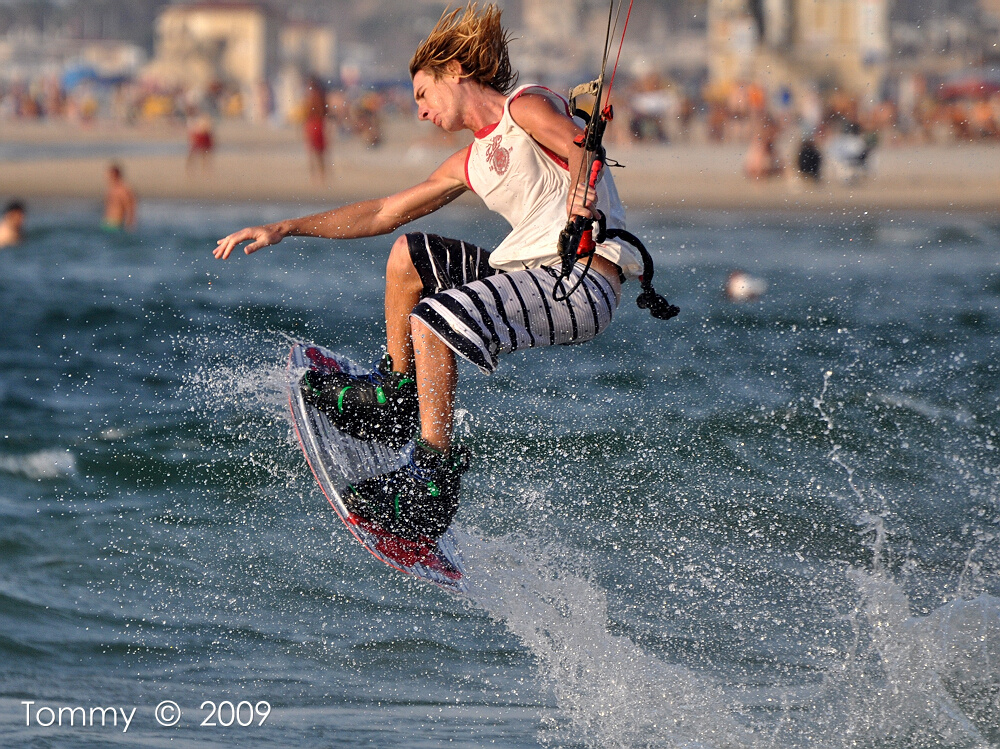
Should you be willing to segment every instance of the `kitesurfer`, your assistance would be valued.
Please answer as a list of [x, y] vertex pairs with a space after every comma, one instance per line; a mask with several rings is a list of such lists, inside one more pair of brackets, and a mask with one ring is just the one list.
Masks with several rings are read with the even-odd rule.
[[621, 296], [621, 282], [642, 274], [642, 260], [632, 245], [612, 240], [601, 241], [587, 266], [581, 263], [560, 277], [558, 240], [569, 216], [595, 218], [598, 204], [610, 229], [624, 229], [625, 214], [612, 179], [605, 173], [594, 189], [588, 185], [588, 165], [580, 120], [572, 118], [566, 99], [541, 86], [518, 86], [508, 58], [508, 33], [501, 24], [501, 11], [492, 3], [481, 9], [471, 3], [463, 9], [445, 12], [409, 62], [418, 116], [449, 132], [472, 131], [474, 142], [451, 155], [423, 182], [390, 196], [356, 203], [317, 214], [239, 230], [220, 240], [213, 255], [224, 260], [244, 241], [247, 255], [292, 235], [343, 239], [383, 235], [439, 209], [470, 189], [510, 222], [512, 230], [492, 252], [457, 239], [419, 232], [400, 235], [392, 245], [387, 264], [385, 306], [388, 357], [370, 376], [361, 379], [307, 372], [301, 383], [305, 397], [328, 413], [339, 427], [357, 436], [403, 445], [420, 428], [409, 462], [397, 471], [354, 485], [351, 510], [405, 537], [435, 539], [446, 530], [456, 512], [464, 453], [452, 445], [457, 354], [488, 374], [496, 368], [498, 356], [519, 349], [590, 341], [609, 326]]

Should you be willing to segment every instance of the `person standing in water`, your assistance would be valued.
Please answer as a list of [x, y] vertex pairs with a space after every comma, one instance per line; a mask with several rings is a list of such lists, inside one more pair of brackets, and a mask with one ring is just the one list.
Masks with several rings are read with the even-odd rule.
[[325, 182], [326, 170], [327, 130], [327, 116], [328, 108], [325, 88], [317, 78], [313, 77], [308, 81], [303, 105], [304, 109], [303, 134], [306, 147], [310, 174], [314, 181], [321, 183]]
[[185, 165], [188, 175], [195, 173], [196, 168], [200, 168], [200, 172], [205, 175], [210, 169], [212, 152], [214, 148], [213, 125], [211, 116], [206, 112], [194, 110], [189, 118], [188, 125], [188, 136], [189, 148]]
[[356, 203], [313, 215], [242, 229], [219, 240], [214, 256], [225, 260], [242, 242], [247, 255], [294, 235], [342, 239], [383, 235], [442, 208], [470, 189], [512, 224], [512, 232], [492, 251], [458, 240], [421, 232], [398, 235], [390, 250], [386, 270], [385, 308], [388, 356], [366, 379], [306, 371], [301, 384], [304, 398], [326, 412], [340, 429], [401, 446], [416, 432], [418, 436], [408, 462], [400, 469], [350, 487], [347, 509], [410, 539], [436, 539], [446, 530], [457, 510], [461, 472], [468, 463], [463, 450], [453, 444], [453, 417], [458, 355], [489, 375], [497, 366], [499, 355], [524, 348], [587, 342], [608, 328], [619, 302], [622, 281], [642, 273], [641, 258], [631, 246], [611, 240], [598, 245], [589, 270], [578, 262], [562, 286], [559, 277], [558, 237], [570, 216], [593, 218], [599, 203], [610, 228], [624, 228], [625, 213], [610, 175], [605, 173], [594, 194], [587, 181], [587, 152], [575, 142], [584, 134], [580, 121], [572, 118], [566, 99], [539, 85], [518, 86], [508, 58], [508, 32], [501, 26], [501, 10], [491, 4], [480, 10], [473, 4], [444, 14], [415, 52], [409, 66], [419, 118], [448, 132], [471, 131], [474, 142], [453, 154], [421, 183], [390, 196]]
[[136, 223], [136, 206], [137, 202], [133, 190], [124, 179], [121, 167], [116, 164], [111, 164], [107, 170], [107, 189], [105, 194], [104, 213], [102, 224], [103, 228], [114, 231], [134, 228]]
[[20, 200], [14, 200], [7, 204], [0, 219], [0, 247], [5, 247], [17, 244], [23, 239], [23, 227], [26, 214], [26, 207]]

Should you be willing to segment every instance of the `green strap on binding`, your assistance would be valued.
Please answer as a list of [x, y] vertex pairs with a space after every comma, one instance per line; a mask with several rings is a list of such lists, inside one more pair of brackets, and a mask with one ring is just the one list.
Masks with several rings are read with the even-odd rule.
[[348, 386], [341, 389], [340, 393], [338, 394], [337, 405], [338, 411], [343, 412], [343, 402], [346, 392], [352, 388], [352, 386]]

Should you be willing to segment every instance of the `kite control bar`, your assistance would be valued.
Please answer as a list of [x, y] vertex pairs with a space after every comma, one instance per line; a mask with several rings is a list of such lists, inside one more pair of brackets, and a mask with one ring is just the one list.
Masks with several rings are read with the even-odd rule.
[[[662, 296], [656, 293], [652, 285], [654, 270], [652, 259], [647, 249], [637, 237], [623, 229], [607, 229], [605, 217], [600, 211], [598, 237], [594, 238], [593, 229], [595, 218], [573, 214], [559, 235], [558, 249], [561, 265], [553, 296], [556, 301], [565, 301], [583, 281], [589, 269], [598, 244], [610, 237], [621, 239], [639, 250], [643, 263], [643, 272], [639, 279], [642, 290], [636, 304], [642, 309], [648, 309], [653, 317], [664, 320], [670, 319], [679, 313], [679, 308], [671, 304]], [[587, 118], [587, 124], [583, 134], [575, 139], [575, 145], [584, 149], [587, 155], [592, 157], [587, 178], [587, 196], [596, 194], [596, 186], [606, 161], [603, 139], [607, 123], [613, 119], [613, 110], [609, 102], [603, 108], [605, 71], [611, 49], [614, 22], [614, 0], [611, 0], [601, 73], [596, 80], [577, 86], [570, 91], [569, 102], [571, 112], [576, 112], [575, 101], [578, 96], [589, 95], [594, 97], [594, 106]], [[628, 10], [625, 19], [618, 51], [607, 92], [609, 100], [634, 0], [629, 0]], [[570, 276], [577, 260], [586, 257], [586, 265], [578, 280], [568, 291], [564, 283]], [[578, 187], [583, 177], [582, 171], [576, 178]], [[624, 0], [619, 0], [619, 14]]]
[[[576, 215], [570, 218], [560, 234], [558, 244], [561, 263], [560, 277], [568, 278], [577, 259], [591, 256], [597, 247], [593, 234], [594, 218]], [[604, 163], [603, 154], [603, 149], [599, 146], [600, 150], [592, 163], [587, 184], [588, 193], [596, 193], [596, 186], [599, 175]], [[583, 145], [583, 138], [578, 138], [578, 145]]]

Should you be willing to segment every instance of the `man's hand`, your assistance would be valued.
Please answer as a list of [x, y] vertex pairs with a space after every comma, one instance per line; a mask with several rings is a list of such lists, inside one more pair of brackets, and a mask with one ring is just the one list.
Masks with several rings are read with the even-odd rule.
[[237, 246], [243, 242], [253, 240], [251, 244], [247, 245], [244, 249], [245, 254], [249, 255], [258, 250], [268, 246], [276, 244], [282, 240], [287, 234], [280, 224], [272, 224], [268, 225], [244, 228], [219, 240], [212, 254], [218, 259], [226, 259]]
[[567, 202], [567, 213], [570, 218], [574, 216], [581, 216], [585, 218], [597, 219], [597, 213], [596, 208], [598, 198], [594, 189], [589, 188], [587, 184], [583, 183], [576, 186], [575, 190], [570, 191]]

